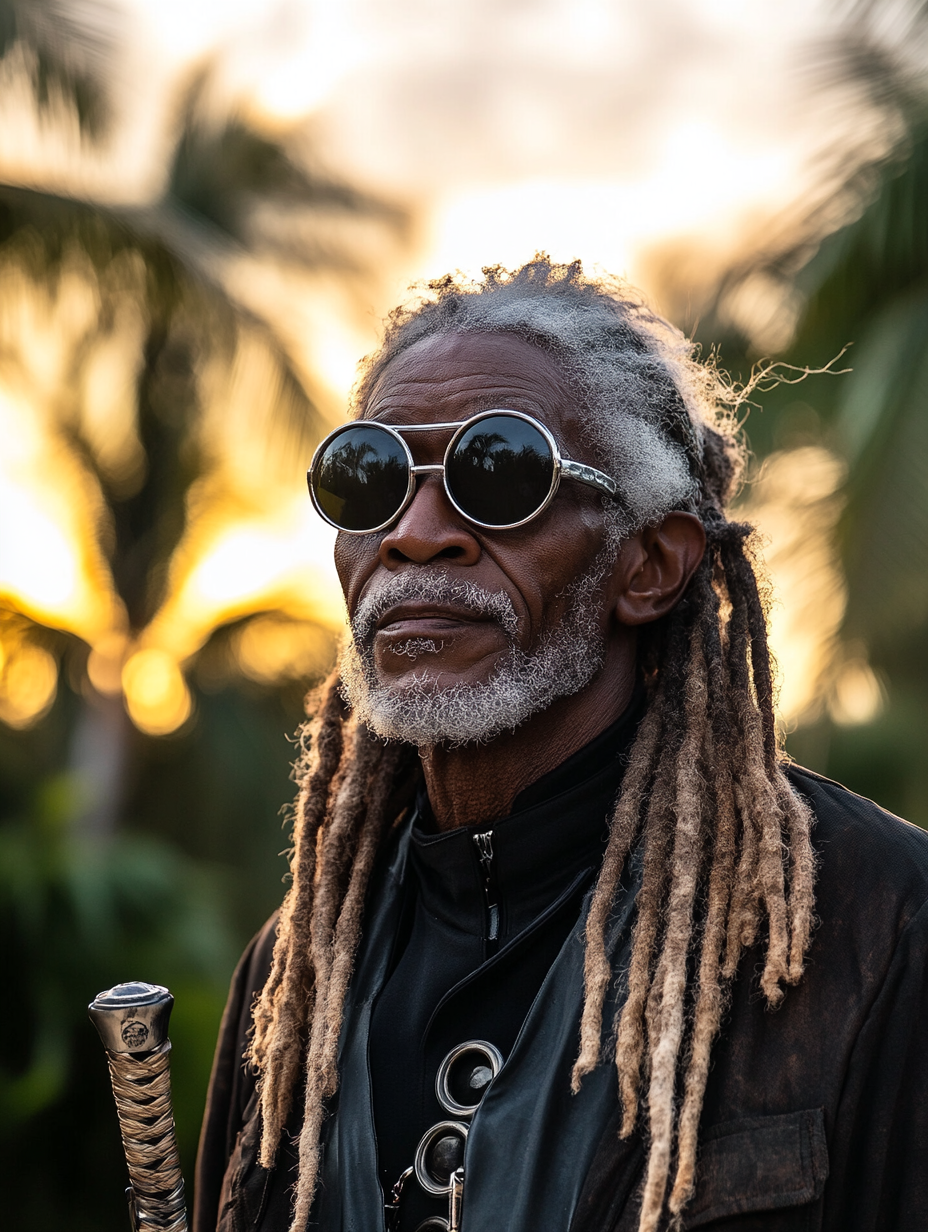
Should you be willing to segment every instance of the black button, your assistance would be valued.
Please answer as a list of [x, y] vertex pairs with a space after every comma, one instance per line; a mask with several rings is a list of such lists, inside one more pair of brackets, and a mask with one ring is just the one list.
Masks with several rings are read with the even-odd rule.
[[417, 1147], [414, 1163], [415, 1176], [420, 1186], [428, 1193], [436, 1196], [447, 1194], [451, 1187], [451, 1177], [455, 1170], [463, 1165], [465, 1146], [468, 1130], [467, 1124], [459, 1121], [443, 1121], [434, 1125], [424, 1134]]
[[427, 1154], [427, 1166], [430, 1173], [436, 1180], [443, 1184], [448, 1182], [452, 1173], [463, 1164], [464, 1150], [464, 1140], [460, 1135], [448, 1134], [436, 1140], [431, 1146]]
[[485, 1063], [479, 1062], [473, 1065], [473, 1057], [463, 1057], [460, 1063], [451, 1067], [448, 1077], [448, 1090], [456, 1103], [468, 1107], [477, 1104], [483, 1092], [492, 1080], [494, 1072]]

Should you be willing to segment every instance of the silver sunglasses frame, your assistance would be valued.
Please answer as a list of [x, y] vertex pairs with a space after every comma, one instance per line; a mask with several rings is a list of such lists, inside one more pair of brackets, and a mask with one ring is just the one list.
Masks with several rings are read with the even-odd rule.
[[[318, 514], [328, 523], [344, 534], [363, 535], [378, 533], [394, 524], [409, 506], [415, 493], [417, 476], [424, 474], [441, 474], [446, 497], [458, 514], [474, 525], [486, 530], [509, 530], [523, 526], [544, 512], [556, 495], [562, 479], [573, 479], [612, 497], [617, 495], [617, 483], [596, 468], [569, 459], [562, 454], [553, 435], [545, 425], [529, 414], [505, 408], [495, 408], [478, 413], [464, 421], [403, 425], [386, 424], [376, 420], [354, 420], [340, 426], [327, 435], [315, 451], [306, 477], [312, 502]], [[551, 485], [543, 502], [526, 518], [507, 524], [486, 523], [475, 518], [460, 507], [449, 490], [446, 477], [446, 464], [457, 442], [475, 423], [491, 417], [509, 417], [527, 422], [541, 433], [548, 444], [553, 461]], [[395, 438], [402, 447], [407, 461], [409, 480], [406, 493], [400, 505], [387, 521], [370, 529], [356, 530], [344, 528], [327, 515], [321, 507], [314, 490], [313, 478], [324, 451], [338, 436], [362, 423], [368, 426], [376, 426]], [[445, 431], [454, 430], [441, 463], [416, 465], [408, 445], [400, 433]]]

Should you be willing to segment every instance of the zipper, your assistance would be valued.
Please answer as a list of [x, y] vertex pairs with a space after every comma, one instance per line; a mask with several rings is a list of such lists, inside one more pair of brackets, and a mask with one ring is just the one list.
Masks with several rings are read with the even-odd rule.
[[483, 877], [486, 912], [486, 930], [487, 954], [494, 953], [498, 947], [499, 939], [499, 906], [495, 872], [493, 841], [493, 830], [474, 834], [473, 839]]

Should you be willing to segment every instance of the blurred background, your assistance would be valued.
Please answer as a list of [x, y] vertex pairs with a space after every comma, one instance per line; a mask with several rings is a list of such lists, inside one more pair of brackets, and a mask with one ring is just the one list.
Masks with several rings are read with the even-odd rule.
[[189, 1179], [216, 1029], [235, 957], [283, 895], [291, 743], [306, 690], [331, 661], [343, 617], [325, 528], [311, 514], [303, 477], [315, 440], [343, 415], [357, 359], [374, 345], [382, 318], [416, 279], [527, 259], [537, 250], [625, 275], [740, 382], [765, 361], [781, 361], [785, 382], [760, 381], [746, 422], [755, 460], [741, 503], [762, 528], [774, 587], [772, 634], [781, 670], [780, 715], [794, 757], [928, 827], [928, 10], [922, 0], [650, 0], [81, 0], [0, 0], [0, 911], [5, 1011], [0, 1019], [0, 1152], [6, 1220], [22, 1232], [125, 1229], [124, 1174], [103, 1055], [84, 1010], [97, 990], [136, 977], [168, 984], [178, 998], [172, 1030], [177, 1121]]

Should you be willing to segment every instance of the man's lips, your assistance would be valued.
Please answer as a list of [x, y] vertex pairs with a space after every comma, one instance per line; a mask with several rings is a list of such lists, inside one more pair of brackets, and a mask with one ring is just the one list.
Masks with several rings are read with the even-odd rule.
[[467, 608], [441, 604], [406, 602], [388, 610], [376, 624], [376, 632], [391, 636], [427, 636], [432, 633], [446, 632], [465, 624], [470, 625], [489, 622], [490, 618]]

